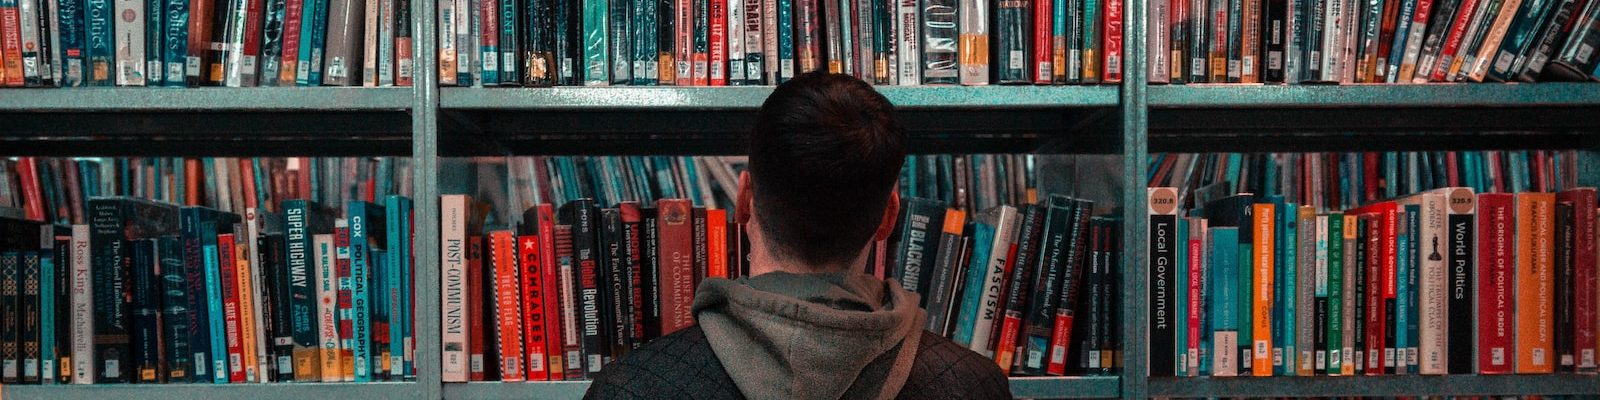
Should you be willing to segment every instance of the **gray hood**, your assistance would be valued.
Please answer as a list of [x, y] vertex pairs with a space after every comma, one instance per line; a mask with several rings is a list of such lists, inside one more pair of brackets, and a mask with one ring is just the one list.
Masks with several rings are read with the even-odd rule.
[[897, 282], [879, 280], [860, 273], [797, 274], [777, 272], [737, 280], [707, 279], [697, 289], [693, 310], [715, 354], [745, 397], [755, 399], [888, 399], [896, 397], [911, 371], [926, 315], [918, 306], [918, 296], [901, 288]]

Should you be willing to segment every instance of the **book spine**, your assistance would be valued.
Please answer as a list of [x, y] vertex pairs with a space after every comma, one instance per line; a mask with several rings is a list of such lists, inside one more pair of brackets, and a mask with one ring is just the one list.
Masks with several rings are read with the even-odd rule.
[[962, 27], [958, 9], [957, 0], [925, 0], [922, 4], [921, 18], [923, 19], [922, 32], [923, 53], [922, 58], [922, 84], [955, 84], [960, 82], [958, 53], [962, 50], [958, 27]]
[[1526, 2], [1519, 8], [1499, 48], [1492, 53], [1485, 78], [1497, 82], [1504, 82], [1514, 78], [1524, 67], [1530, 47], [1534, 45], [1550, 20], [1549, 16], [1566, 1], [1534, 0]]
[[441, 320], [442, 378], [446, 382], [468, 382], [468, 338], [475, 334], [469, 328], [467, 310], [469, 306], [468, 299], [469, 284], [466, 262], [467, 198], [463, 195], [447, 195], [440, 199], [441, 239], [440, 255], [442, 260], [441, 271]]
[[[92, 234], [89, 239], [93, 245], [93, 270], [90, 275], [95, 279], [93, 287], [94, 315], [93, 348], [96, 356], [89, 359], [101, 362], [94, 368], [95, 376], [93, 382], [109, 383], [128, 382], [129, 368], [133, 362], [124, 356], [132, 353], [128, 340], [127, 313], [121, 286], [118, 282], [125, 272], [122, 226], [123, 214], [119, 203], [110, 200], [90, 202]], [[0, 290], [15, 291], [15, 281], [8, 285], [0, 282]], [[14, 318], [17, 312], [4, 312], [5, 318]], [[0, 344], [0, 348], [14, 345], [9, 341], [5, 344]], [[14, 351], [0, 351], [9, 355]], [[14, 325], [7, 321], [7, 327]], [[10, 279], [11, 273], [4, 279]]]
[[539, 244], [541, 237], [534, 235], [517, 236], [516, 255], [519, 260], [521, 313], [523, 333], [526, 367], [524, 371], [528, 381], [543, 381], [549, 378], [549, 371], [546, 367], [547, 363], [544, 318], [543, 296], [544, 287], [542, 279], [544, 266], [540, 254]]
[[1027, 311], [1024, 303], [1031, 288], [1041, 255], [1040, 250], [1044, 227], [1046, 209], [1037, 204], [1025, 206], [1024, 212], [1018, 221], [1019, 225], [1014, 254], [1009, 261], [1012, 265], [1005, 275], [1002, 289], [1001, 308], [997, 309], [1002, 313], [996, 322], [997, 330], [993, 335], [999, 340], [993, 345], [995, 354], [994, 359], [1003, 373], [1010, 373], [1020, 360], [1016, 359], [1018, 348], [1018, 338], [1022, 333], [1024, 315]]
[[747, 85], [749, 77], [746, 71], [747, 64], [745, 60], [748, 44], [745, 37], [747, 20], [747, 2], [743, 0], [727, 0], [725, 5], [726, 11], [726, 22], [723, 32], [725, 39], [727, 80], [729, 85]]
[[1027, 71], [1034, 84], [1046, 85], [1052, 83], [1054, 78], [1054, 53], [1052, 33], [1054, 28], [1053, 13], [1053, 7], [1056, 2], [1051, 0], [1034, 0], [1031, 5], [1032, 21], [1031, 31], [1032, 59], [1031, 70]]
[[1149, 83], [1156, 84], [1170, 83], [1169, 72], [1171, 68], [1171, 50], [1176, 43], [1172, 42], [1173, 25], [1174, 21], [1171, 16], [1174, 11], [1170, 0], [1161, 0], [1149, 3], [1146, 15], [1146, 27], [1152, 32], [1144, 37], [1144, 45], [1147, 50], [1147, 63], [1146, 67]]
[[[84, 11], [86, 48], [84, 50], [84, 56], [87, 60], [88, 68], [86, 77], [88, 86], [111, 86], [114, 82], [112, 71], [115, 54], [114, 50], [115, 32], [112, 21], [114, 11], [110, 0], [86, 0]], [[13, 68], [8, 62], [6, 68], [6, 75], [21, 77], [20, 62]], [[6, 52], [7, 59], [14, 59], [8, 48]], [[15, 55], [20, 58], [20, 50]], [[20, 40], [16, 45], [20, 48]], [[195, 49], [191, 45], [191, 52]], [[10, 12], [16, 12], [12, 8]]]
[[1028, 309], [1024, 319], [1021, 341], [1018, 345], [1021, 360], [1019, 364], [1021, 373], [1027, 375], [1046, 375], [1053, 321], [1057, 310], [1055, 301], [1059, 296], [1063, 277], [1070, 267], [1068, 263], [1071, 254], [1070, 243], [1074, 202], [1071, 198], [1063, 196], [1051, 196], [1048, 201], [1041, 240], [1038, 267], [1027, 302]]
[[483, 255], [484, 237], [474, 234], [466, 237], [464, 253], [466, 274], [465, 280], [466, 302], [462, 307], [465, 311], [467, 320], [465, 324], [467, 357], [466, 361], [467, 377], [469, 381], [486, 381], [485, 349], [490, 330], [485, 327], [485, 312], [490, 308], [484, 299], [489, 287], [489, 283], [484, 278]]
[[496, 319], [498, 327], [496, 336], [500, 355], [499, 364], [501, 382], [518, 382], [524, 380], [523, 345], [521, 319], [521, 304], [518, 278], [519, 274], [516, 256], [517, 242], [510, 231], [499, 231], [490, 234], [490, 256], [492, 260]]
[[1318, 227], [1318, 257], [1319, 269], [1327, 271], [1321, 279], [1326, 282], [1327, 312], [1324, 337], [1327, 360], [1325, 367], [1325, 374], [1333, 376], [1344, 376], [1347, 354], [1345, 350], [1347, 326], [1346, 287], [1349, 282], [1345, 254], [1345, 231], [1350, 228], [1345, 225], [1345, 218], [1338, 214], [1319, 216]]
[[91, 384], [96, 382], [94, 342], [92, 334], [84, 334], [95, 332], [95, 300], [93, 291], [94, 283], [94, 271], [92, 267], [93, 253], [91, 246], [91, 227], [87, 225], [73, 225], [70, 246], [70, 263], [71, 273], [69, 282], [71, 306], [70, 312], [72, 316], [70, 331], [78, 334], [71, 336], [71, 382], [75, 384]]
[[241, 383], [245, 381], [243, 347], [239, 313], [239, 290], [237, 272], [235, 267], [236, 253], [235, 234], [219, 234], [216, 247], [218, 275], [222, 298], [222, 320], [228, 369], [226, 378], [228, 383]]
[[[456, 86], [458, 82], [458, 61], [456, 32], [460, 9], [457, 8], [457, 2], [452, 0], [445, 0], [437, 3], [437, 19], [438, 29], [436, 35], [438, 42], [438, 76], [439, 84], [443, 86]], [[333, 14], [342, 8], [335, 4], [330, 10], [330, 26], [334, 21]], [[334, 46], [329, 46], [329, 62], [334, 59]], [[330, 27], [331, 32], [339, 32], [334, 27]], [[353, 40], [353, 38], [348, 38], [344, 40]], [[332, 75], [331, 69], [328, 75]]]
[[1102, 75], [1101, 60], [1104, 43], [1102, 42], [1103, 16], [1102, 2], [1108, 0], [1081, 0], [1078, 7], [1079, 17], [1073, 19], [1075, 26], [1069, 37], [1081, 37], [1080, 46], [1081, 61], [1079, 65], [1081, 72], [1081, 82], [1087, 84], [1100, 83]]
[[1211, 303], [1216, 305], [1207, 314], [1210, 318], [1211, 323], [1208, 329], [1212, 331], [1214, 348], [1212, 352], [1214, 358], [1212, 368], [1213, 376], [1225, 377], [1238, 375], [1241, 366], [1239, 356], [1241, 350], [1236, 347], [1239, 342], [1238, 322], [1238, 309], [1240, 287], [1236, 278], [1240, 273], [1236, 271], [1240, 257], [1238, 253], [1239, 228], [1234, 226], [1213, 227], [1208, 234], [1206, 247], [1212, 256], [1208, 263], [1211, 267], [1210, 275], [1206, 280], [1212, 283], [1210, 295], [1215, 299]]
[[571, 215], [570, 220], [572, 228], [575, 279], [574, 288], [578, 293], [579, 317], [582, 333], [581, 347], [587, 374], [598, 373], [603, 365], [610, 359], [607, 351], [609, 340], [602, 323], [604, 316], [601, 312], [604, 308], [600, 285], [601, 273], [598, 254], [600, 250], [597, 241], [599, 230], [598, 216], [594, 209], [594, 202], [590, 200], [569, 203], [563, 206], [563, 213]]
[[1424, 77], [1414, 78], [1414, 82], [1424, 78], [1431, 82], [1444, 82], [1452, 69], [1457, 68], [1458, 60], [1462, 57], [1461, 49], [1470, 29], [1477, 26], [1479, 22], [1473, 17], [1483, 12], [1478, 0], [1459, 0], [1459, 5], [1456, 12], [1448, 15], [1452, 19], [1444, 26], [1448, 27], [1437, 59], [1427, 71], [1428, 75]]
[[[393, 3], [393, 29], [385, 32], [385, 38], [392, 36], [393, 50], [387, 47], [379, 50], [391, 52], [395, 68], [394, 77], [394, 86], [411, 86], [414, 74], [414, 42], [412, 0], [398, 0]], [[516, 79], [514, 67], [503, 67], [501, 79]], [[515, 65], [515, 57], [503, 57], [502, 62], [507, 62], [506, 58], [510, 58], [511, 66]], [[327, 0], [319, 0], [325, 8]], [[507, 41], [502, 34], [502, 43]], [[501, 18], [506, 18], [503, 12]], [[324, 32], [318, 31], [319, 36]], [[390, 15], [386, 11], [385, 16]], [[513, 17], [509, 20], [515, 21]]]
[[306, 0], [285, 0], [284, 4], [282, 33], [278, 81], [280, 85], [290, 86], [298, 83], [297, 79], [300, 61], [300, 52], [302, 35], [306, 33], [304, 29], [304, 18]]
[[1515, 80], [1526, 82], [1535, 82], [1557, 49], [1561, 44], [1557, 41], [1567, 41], [1571, 30], [1573, 14], [1579, 11], [1575, 8], [1584, 1], [1567, 0], [1559, 2], [1557, 7], [1552, 11], [1554, 14], [1543, 28], [1542, 32], [1530, 43], [1525, 56], [1518, 61], [1526, 60], [1526, 63], [1521, 63], [1521, 70], [1515, 74]]
[[[478, 40], [479, 48], [480, 74], [478, 78], [486, 86], [498, 85], [501, 80], [499, 73], [501, 64], [500, 57], [501, 50], [499, 45], [500, 31], [500, 9], [499, 0], [480, 0], [477, 12], [479, 16], [476, 25], [479, 33]], [[380, 76], [386, 75], [387, 69], [386, 65], [379, 64]]]
[[764, 36], [767, 31], [767, 25], [771, 17], [763, 0], [740, 0], [743, 4], [741, 27], [743, 32], [735, 31], [731, 34], [743, 35], [745, 84], [750, 85], [759, 85], [766, 84], [765, 75], [767, 58], [765, 57], [767, 40]]
[[1407, 75], [1412, 83], [1428, 83], [1432, 74], [1442, 54], [1445, 42], [1452, 29], [1453, 18], [1460, 13], [1467, 13], [1467, 10], [1461, 10], [1463, 0], [1443, 0], [1435, 9], [1423, 41], [1419, 51], [1414, 71]]
[[64, 342], [58, 340], [67, 330], [67, 324], [57, 324], [57, 319], [66, 313], [58, 313], [58, 296], [65, 291], [60, 279], [60, 238], [53, 235], [54, 227], [45, 227], [41, 231], [42, 247], [39, 253], [39, 279], [37, 283], [39, 290], [39, 305], [36, 314], [40, 316], [39, 323], [39, 343], [40, 355], [38, 368], [42, 384], [50, 385], [62, 382], [57, 364], [65, 347]]
[[1476, 62], [1477, 55], [1479, 48], [1491, 29], [1493, 21], [1502, 7], [1502, 0], [1480, 0], [1469, 21], [1456, 56], [1445, 72], [1447, 82], [1456, 82], [1467, 78]]
[[1448, 279], [1446, 253], [1447, 225], [1447, 200], [1443, 194], [1423, 194], [1421, 230], [1419, 237], [1417, 258], [1420, 262], [1418, 287], [1420, 334], [1418, 343], [1419, 351], [1417, 373], [1429, 375], [1442, 375], [1447, 373], [1447, 357]]
[[606, 85], [611, 82], [609, 56], [607, 52], [611, 45], [607, 34], [610, 15], [607, 2], [598, 0], [583, 0], [582, 4], [583, 60], [583, 70], [584, 84], [589, 86]]
[[937, 332], [942, 332], [952, 318], [951, 307], [958, 300], [952, 298], [952, 293], [959, 277], [963, 231], [966, 225], [966, 213], [956, 209], [946, 209], [928, 288], [928, 297], [924, 304], [928, 314], [926, 330]]
[[1209, 70], [1207, 82], [1214, 83], [1229, 82], [1231, 77], [1236, 76], [1237, 69], [1231, 58], [1233, 31], [1229, 28], [1230, 24], [1237, 24], [1237, 19], [1229, 6], [1231, 1], [1209, 1], [1208, 16], [1211, 20], [1211, 27], [1209, 39], [1211, 46], [1209, 50]]
[[1575, 218], [1574, 204], [1570, 202], [1556, 202], [1554, 213], [1554, 288], [1554, 347], [1555, 371], [1563, 373], [1576, 372], [1576, 354], [1574, 350], [1575, 329], [1573, 325], [1575, 300], [1573, 296], [1574, 270], [1572, 248], [1572, 242], [1575, 237], [1573, 222]]
[[[36, 0], [19, 0], [16, 17], [20, 36], [19, 44], [22, 69], [23, 85], [29, 87], [40, 87], [50, 74], [48, 62], [41, 58], [41, 38], [47, 41], [43, 44], [48, 45], [48, 26], [40, 24], [40, 8], [47, 4]], [[140, 43], [140, 49], [146, 48], [146, 43]], [[47, 36], [41, 36], [42, 31]]]
[[[690, 83], [694, 86], [709, 86], [710, 20], [710, 0], [692, 0], [690, 3], [694, 9], [692, 24], [688, 27], [691, 34], [689, 38], [690, 48]], [[796, 6], [802, 8], [809, 5], [813, 11], [810, 15], [810, 19], [801, 21], [810, 21], [810, 25], [802, 24], [796, 25], [803, 29], [807, 27], [817, 28], [816, 0], [803, 0]], [[801, 38], [808, 37], [818, 41], [819, 35], [803, 35], [804, 31], [800, 31]], [[816, 61], [820, 64], [820, 53], [812, 52], [819, 57]], [[802, 16], [807, 16], [802, 11], [796, 10]], [[812, 33], [819, 32], [812, 29]]]
[[707, 38], [709, 42], [707, 47], [708, 71], [708, 86], [727, 86], [728, 80], [729, 37], [728, 32], [728, 0], [709, 0], [708, 25]]
[[286, 30], [285, 23], [287, 0], [266, 0], [264, 20], [262, 24], [263, 34], [261, 38], [260, 67], [258, 82], [260, 86], [278, 86], [283, 83], [280, 79], [281, 71], [281, 56], [283, 52], [283, 37]]
[[1152, 351], [1149, 357], [1151, 376], [1176, 376], [1174, 353], [1168, 350], [1178, 346], [1173, 316], [1177, 314], [1173, 309], [1177, 304], [1174, 297], [1176, 270], [1181, 263], [1176, 260], [1176, 231], [1178, 218], [1177, 187], [1156, 187], [1147, 189], [1149, 202], [1148, 255], [1151, 264], [1149, 280], [1150, 306], [1149, 334]]
[[315, 381], [320, 378], [318, 354], [319, 348], [316, 318], [316, 294], [315, 285], [312, 281], [315, 258], [313, 251], [315, 230], [313, 226], [313, 206], [302, 200], [291, 200], [285, 204], [287, 272], [285, 276], [285, 283], [290, 297], [288, 305], [291, 312], [290, 329], [292, 333], [294, 373], [296, 381]]
[[1472, 60], [1470, 67], [1464, 66], [1466, 78], [1476, 82], [1482, 82], [1489, 71], [1490, 63], [1495, 57], [1512, 24], [1521, 8], [1522, 0], [1504, 0], [1498, 12], [1494, 14], [1493, 23], [1486, 26], [1486, 36], [1479, 42], [1477, 54]]
[[[631, 17], [630, 32], [632, 36], [630, 45], [631, 49], [630, 66], [631, 84], [638, 86], [653, 86], [659, 84], [660, 72], [658, 67], [660, 48], [658, 9], [659, 2], [655, 0], [638, 0], [633, 3]], [[541, 28], [547, 25], [541, 23]]]
[[1323, 342], [1317, 340], [1324, 322], [1326, 289], [1325, 268], [1319, 269], [1316, 264], [1318, 260], [1316, 249], [1318, 227], [1313, 207], [1302, 206], [1291, 210], [1298, 211], [1298, 215], [1290, 215], [1286, 218], [1298, 218], [1297, 223], [1290, 233], [1293, 242], [1287, 245], [1298, 247], [1289, 261], [1294, 264], [1286, 268], [1295, 268], [1294, 281], [1286, 283], [1294, 286], [1294, 322], [1289, 330], [1293, 332], [1295, 352], [1284, 356], [1293, 359], [1291, 368], [1297, 376], [1311, 376], [1323, 370], [1316, 361], [1317, 349], [1322, 348]]
[[1561, 72], [1570, 70], [1570, 74], [1574, 75], [1574, 79], [1587, 79], [1591, 74], [1597, 59], [1592, 51], [1586, 53], [1582, 51], [1586, 46], [1589, 48], [1600, 47], [1600, 3], [1589, 1], [1571, 24], [1570, 35], [1553, 60], [1560, 68], [1552, 71], [1549, 75], [1553, 78], [1564, 74]]
[[[1576, 371], [1583, 373], [1593, 372], [1597, 368], [1596, 349], [1600, 344], [1596, 337], [1596, 309], [1600, 304], [1595, 288], [1597, 276], [1597, 246], [1595, 208], [1588, 206], [1596, 204], [1596, 191], [1588, 188], [1578, 188], [1559, 193], [1557, 201], [1573, 204], [1572, 233], [1570, 248], [1573, 281], [1572, 295], [1575, 300], [1570, 313], [1573, 321], [1574, 362]], [[1563, 335], [1567, 332], [1557, 332]]]
[[351, 260], [349, 220], [342, 218], [335, 221], [335, 227], [333, 235], [335, 294], [334, 302], [335, 308], [335, 320], [337, 357], [339, 361], [340, 374], [337, 381], [354, 382], [354, 352], [351, 290], [354, 284], [351, 280]]
[[1252, 264], [1250, 315], [1252, 323], [1251, 350], [1251, 370], [1254, 376], [1271, 376], [1273, 372], [1273, 300], [1276, 273], [1273, 254], [1277, 238], [1275, 233], [1276, 205], [1268, 203], [1253, 204], [1251, 225], [1253, 241], [1250, 248]]
[[[1392, 83], [1400, 82], [1399, 75], [1407, 45], [1416, 15], [1420, 8], [1420, 0], [1405, 0], [1400, 2], [1396, 11], [1393, 26], [1393, 31], [1384, 33], [1386, 39], [1383, 43], [1390, 43], [1385, 52], [1379, 57], [1385, 57], [1379, 62], [1385, 67], [1380, 73], [1384, 76], [1385, 82]], [[1386, 26], [1390, 24], [1386, 20]]]
[[[1474, 308], [1473, 299], [1480, 280], [1475, 278], [1478, 273], [1476, 254], [1476, 198], [1472, 188], [1446, 188], [1446, 224], [1444, 233], [1446, 242], [1445, 267], [1447, 291], [1445, 305], [1448, 314], [1444, 323], [1448, 331], [1446, 338], [1447, 373], [1473, 373], [1476, 355], [1473, 346], [1461, 344], [1473, 344]], [[1450, 342], [1458, 345], [1449, 346]]]
[[353, 367], [355, 382], [369, 382], [374, 380], [373, 349], [373, 299], [371, 293], [371, 277], [374, 265], [372, 241], [376, 239], [370, 236], [375, 232], [369, 230], [378, 228], [372, 219], [375, 215], [368, 215], [369, 203], [352, 201], [347, 208], [350, 246], [350, 269], [352, 317]]
[[[330, 0], [328, 15], [327, 41], [323, 80], [323, 84], [339, 86], [359, 86], [364, 78], [360, 73], [362, 45], [358, 40], [363, 37], [362, 13], [365, 7], [366, 0]], [[447, 12], [441, 9], [440, 59], [440, 80], [442, 85], [454, 85], [456, 81], [456, 57], [452, 37], [446, 33], [452, 26], [455, 11], [453, 8]], [[439, 3], [441, 7], [455, 2], [446, 0]], [[447, 51], [443, 46], [451, 46]]]
[[574, 253], [574, 240], [570, 224], [558, 224], [553, 227], [555, 240], [554, 249], [560, 269], [560, 283], [557, 288], [562, 306], [560, 314], [562, 344], [561, 348], [566, 358], [564, 376], [568, 379], [582, 379], [588, 374], [582, 349], [583, 337], [579, 330], [580, 320], [578, 269]]
[[[113, 24], [116, 36], [115, 51], [116, 85], [121, 86], [144, 86], [146, 73], [145, 52], [145, 8], [142, 0], [115, 0], [115, 11], [122, 21]], [[7, 74], [21, 79], [21, 74], [12, 75]], [[21, 54], [14, 54], [18, 57], [19, 62]], [[20, 0], [25, 3], [30, 0]], [[12, 21], [16, 20], [13, 14]]]
[[996, 82], [1002, 84], [1023, 84], [1032, 82], [1033, 69], [1028, 64], [1029, 57], [1027, 36], [1029, 33], [1025, 16], [1031, 7], [1030, 0], [997, 0], [994, 10], [995, 25], [993, 29], [995, 52], [994, 70]]
[[[378, 86], [381, 78], [378, 71], [380, 24], [383, 0], [367, 0], [362, 11], [362, 29], [361, 86]], [[462, 13], [474, 15], [473, 20], [476, 21], [477, 9], [468, 9]], [[462, 52], [475, 53], [477, 48], [459, 50]]]
[[1173, 60], [1173, 64], [1181, 64], [1186, 73], [1183, 78], [1186, 83], [1204, 83], [1209, 82], [1210, 71], [1209, 70], [1210, 36], [1211, 25], [1215, 23], [1210, 17], [1211, 13], [1206, 0], [1186, 0], [1186, 12], [1180, 17], [1186, 19], [1183, 27], [1186, 38], [1186, 44], [1183, 49], [1185, 57], [1180, 60]]
[[1481, 281], [1478, 285], [1477, 312], [1480, 316], [1477, 327], [1477, 372], [1481, 374], [1508, 374], [1512, 372], [1513, 344], [1513, 302], [1516, 242], [1514, 199], [1510, 194], [1486, 193], [1478, 195], [1478, 275]]
[[1518, 193], [1516, 197], [1516, 226], [1515, 319], [1516, 361], [1513, 368], [1517, 374], [1540, 373], [1549, 373], [1554, 371], [1553, 337], [1554, 257], [1554, 198], [1550, 193]]
[[[398, 56], [397, 49], [399, 37], [396, 31], [401, 0], [378, 0], [376, 31], [377, 86], [396, 86], [401, 82], [398, 67]], [[496, 31], [492, 25], [484, 24], [482, 31], [485, 36], [493, 36]], [[499, 62], [500, 58], [496, 57], [492, 60], [484, 59], [486, 63], [492, 61]], [[498, 3], [485, 1], [497, 5]], [[490, 10], [492, 14], [497, 10]], [[488, 68], [487, 64], [482, 68]]]
[[[61, 64], [57, 85], [64, 87], [78, 87], [84, 84], [84, 67], [85, 25], [84, 12], [85, 0], [58, 0], [53, 8], [56, 23], [53, 30], [54, 34], [53, 39], [58, 43], [54, 48], [55, 54], [51, 55]], [[53, 16], [46, 13], [47, 18]]]
[[228, 11], [225, 22], [219, 29], [223, 31], [222, 38], [217, 44], [222, 55], [218, 60], [223, 65], [223, 76], [219, 85], [231, 87], [242, 87], [242, 73], [244, 26], [246, 24], [248, 7], [248, 0], [227, 0], [227, 7]]
[[1286, 57], [1288, 46], [1287, 40], [1291, 40], [1288, 30], [1293, 11], [1289, 10], [1290, 0], [1265, 0], [1265, 24], [1262, 29], [1265, 59], [1262, 66], [1261, 77], [1262, 82], [1271, 83], [1283, 83], [1287, 81], [1285, 74], [1286, 65], [1289, 61]]
[[20, 373], [21, 352], [19, 348], [20, 337], [22, 333], [21, 291], [22, 281], [22, 254], [14, 251], [0, 252], [0, 311], [5, 312], [0, 317], [0, 382], [15, 384], [21, 382]]
[[618, 357], [631, 348], [631, 302], [629, 298], [631, 291], [628, 287], [627, 263], [628, 257], [625, 253], [626, 241], [620, 210], [613, 208], [600, 210], [599, 240], [602, 264], [597, 273], [602, 282], [601, 299], [603, 313], [601, 325], [608, 330], [605, 354], [610, 357]]
[[[17, 326], [19, 333], [17, 345], [20, 350], [20, 383], [37, 384], [41, 382], [40, 366], [41, 352], [40, 308], [41, 256], [40, 251], [26, 251], [20, 253], [20, 263], [19, 302], [20, 320]], [[148, 339], [141, 337], [141, 342], [150, 342], [152, 346], [140, 346], [141, 360], [154, 365], [160, 365], [159, 338], [154, 331], [160, 328], [154, 322], [155, 310], [151, 309], [148, 315], [148, 324], [141, 320], [136, 333], [147, 334]], [[137, 283], [153, 288], [156, 279], [152, 260], [149, 274]], [[147, 301], [141, 304], [139, 312], [145, 311], [145, 306], [153, 306], [160, 301]], [[153, 297], [157, 293], [153, 290], [146, 297]], [[155, 371], [151, 371], [151, 375], [154, 379]]]
[[338, 382], [343, 380], [345, 375], [340, 329], [339, 306], [338, 302], [339, 292], [338, 272], [339, 266], [338, 256], [340, 252], [337, 246], [337, 234], [319, 234], [314, 237], [315, 270], [317, 295], [317, 319], [320, 368], [320, 377], [322, 382]]
[[204, 265], [204, 277], [208, 319], [206, 326], [209, 331], [209, 356], [212, 368], [209, 375], [212, 383], [229, 383], [231, 378], [227, 345], [226, 322], [226, 315], [224, 310], [225, 294], [219, 256], [220, 235], [217, 234], [216, 221], [200, 222], [200, 237], [201, 255]]
[[569, 364], [564, 351], [565, 335], [561, 316], [564, 310], [561, 300], [559, 280], [562, 275], [558, 267], [553, 209], [550, 204], [539, 204], [537, 208], [537, 226], [539, 238], [539, 252], [541, 276], [541, 292], [543, 304], [543, 332], [545, 339], [545, 351], [548, 362], [549, 376], [551, 380], [561, 380], [567, 378], [570, 371], [581, 370], [581, 366]]

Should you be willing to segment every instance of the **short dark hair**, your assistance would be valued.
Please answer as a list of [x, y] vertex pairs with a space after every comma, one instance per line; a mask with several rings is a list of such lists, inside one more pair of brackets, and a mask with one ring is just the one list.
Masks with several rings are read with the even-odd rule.
[[864, 82], [848, 75], [813, 72], [800, 75], [778, 86], [762, 105], [755, 125], [749, 153], [749, 170], [753, 184], [755, 212], [759, 214], [765, 244], [784, 257], [814, 265], [851, 262], [876, 232], [906, 155], [904, 130], [896, 120], [892, 103]]

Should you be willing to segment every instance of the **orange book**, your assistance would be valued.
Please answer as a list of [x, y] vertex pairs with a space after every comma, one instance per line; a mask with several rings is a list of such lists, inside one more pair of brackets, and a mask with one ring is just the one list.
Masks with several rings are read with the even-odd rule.
[[1520, 374], [1554, 372], [1553, 352], [1554, 318], [1553, 312], [1554, 300], [1554, 218], [1555, 198], [1553, 193], [1518, 193], [1516, 197], [1516, 232], [1515, 273], [1514, 277], [1515, 353], [1514, 372]]
[[1250, 318], [1252, 325], [1253, 346], [1251, 371], [1253, 376], [1272, 376], [1274, 370], [1272, 348], [1272, 307], [1274, 299], [1274, 280], [1275, 274], [1274, 263], [1276, 207], [1271, 203], [1258, 203], [1252, 205], [1252, 214], [1251, 229], [1253, 229], [1252, 259], [1253, 281], [1254, 287], [1251, 293], [1252, 305]]
[[708, 258], [708, 276], [718, 278], [728, 278], [727, 225], [726, 210], [716, 209], [706, 209], [707, 250]]
[[501, 380], [507, 382], [524, 381], [522, 356], [523, 349], [518, 271], [516, 256], [516, 239], [512, 231], [495, 231], [490, 234], [490, 254], [494, 301], [497, 326], [496, 335], [499, 345]]

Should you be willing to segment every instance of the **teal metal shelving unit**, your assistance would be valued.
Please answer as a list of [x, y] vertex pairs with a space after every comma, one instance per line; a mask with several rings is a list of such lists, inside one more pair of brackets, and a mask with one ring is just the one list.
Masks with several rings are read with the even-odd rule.
[[[417, 52], [413, 88], [100, 89], [0, 90], [0, 155], [411, 155], [415, 169], [416, 210], [423, 216], [437, 208], [440, 156], [531, 154], [724, 154], [740, 152], [743, 132], [772, 87], [676, 88], [436, 88], [434, 0], [413, 1]], [[1600, 84], [1335, 86], [1146, 85], [1145, 68], [1126, 68], [1121, 84], [1099, 86], [883, 87], [878, 90], [900, 107], [916, 152], [1020, 152], [1117, 154], [1121, 157], [1123, 183], [1136, 185], [1146, 173], [1145, 156], [1153, 151], [1211, 151], [1541, 147], [1582, 149], [1580, 181], [1590, 186], [1600, 182]], [[1145, 255], [1131, 250], [1123, 260], [1124, 369], [1121, 376], [1011, 379], [1014, 395], [1030, 398], [1257, 397], [1280, 396], [1389, 396], [1405, 394], [1600, 394], [1600, 376], [1309, 377], [1305, 378], [1147, 378]], [[586, 382], [440, 383], [439, 337], [418, 335], [416, 382], [363, 384], [4, 386], [0, 396], [9, 399], [264, 399], [269, 398], [388, 399], [575, 399], [588, 388]], [[435, 268], [416, 269], [417, 331], [438, 331], [440, 278]], [[1126, 65], [1144, 66], [1145, 0], [1125, 0]], [[1120, 196], [1126, 249], [1144, 249], [1144, 192], [1125, 189]], [[418, 217], [417, 243], [436, 243], [439, 229], [436, 218]], [[416, 266], [438, 265], [438, 247], [416, 246]]]

